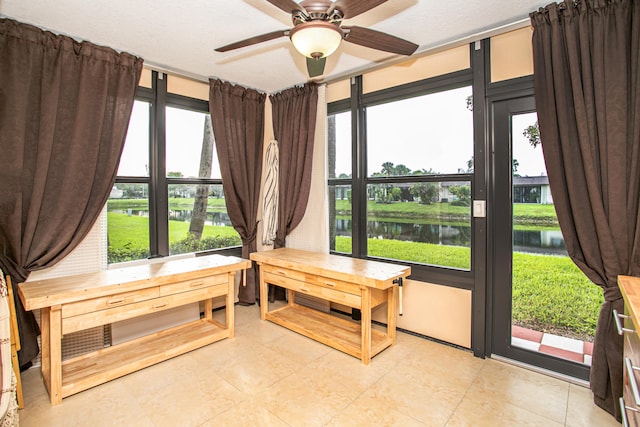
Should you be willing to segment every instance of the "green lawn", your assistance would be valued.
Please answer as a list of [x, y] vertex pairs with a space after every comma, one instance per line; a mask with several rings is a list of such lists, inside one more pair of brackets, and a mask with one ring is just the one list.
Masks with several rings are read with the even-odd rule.
[[513, 253], [513, 299], [512, 315], [514, 324], [545, 332], [552, 332], [560, 335], [571, 336], [589, 341], [593, 340], [600, 307], [604, 300], [602, 289], [592, 283], [567, 256], [562, 256]]
[[[107, 216], [108, 228], [108, 257], [109, 263], [145, 258], [149, 256], [149, 221], [147, 217], [137, 216], [130, 216], [120, 213], [108, 212]], [[204, 225], [202, 240], [196, 241], [189, 236], [189, 223], [178, 221], [169, 221], [169, 235], [170, 253], [174, 254], [241, 245], [240, 237], [233, 227], [227, 226], [218, 226]]]
[[[139, 247], [148, 246], [149, 239], [148, 224], [148, 218], [140, 216], [129, 216], [126, 214], [108, 212], [107, 217], [109, 231], [108, 236], [110, 246], [121, 247], [128, 245], [134, 247]], [[175, 243], [183, 239], [188, 236], [189, 222], [169, 221], [169, 229], [170, 243]], [[203, 238], [216, 236], [227, 237], [239, 236], [233, 227], [204, 225]]]

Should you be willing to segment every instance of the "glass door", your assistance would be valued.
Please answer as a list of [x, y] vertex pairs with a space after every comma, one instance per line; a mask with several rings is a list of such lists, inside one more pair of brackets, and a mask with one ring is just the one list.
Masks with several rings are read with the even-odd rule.
[[590, 282], [568, 257], [554, 207], [537, 126], [537, 118], [533, 96], [497, 102], [493, 103], [493, 201], [494, 211], [491, 215], [494, 240], [492, 255], [493, 286], [492, 291], [493, 316], [491, 348], [493, 354], [584, 380], [588, 380], [593, 338], [602, 295], [601, 290]]

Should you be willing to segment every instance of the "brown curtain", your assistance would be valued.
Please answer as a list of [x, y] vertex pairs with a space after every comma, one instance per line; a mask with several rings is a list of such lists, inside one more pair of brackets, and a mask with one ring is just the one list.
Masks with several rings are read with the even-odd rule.
[[[227, 211], [234, 227], [242, 239], [242, 256], [248, 260], [250, 253], [257, 251], [257, 219], [262, 168], [265, 94], [217, 80], [210, 80], [210, 109], [216, 148], [219, 160]], [[241, 304], [255, 304], [258, 286], [255, 266], [246, 272], [246, 283], [241, 286], [238, 297]]]
[[622, 363], [623, 339], [616, 334], [612, 315], [613, 308], [622, 313], [623, 303], [617, 284], [617, 275], [640, 275], [640, 217], [639, 213], [640, 179], [640, 70], [638, 66], [640, 47], [640, 12], [634, 0], [585, 0], [574, 3], [552, 4], [530, 15], [534, 30], [533, 36], [535, 93], [542, 145], [558, 219], [570, 257], [592, 281], [603, 289], [605, 301], [600, 310], [595, 339], [590, 381], [595, 403], [621, 420], [618, 398], [622, 395], [623, 368]]
[[272, 104], [274, 136], [278, 142], [280, 158], [279, 163], [278, 227], [274, 244], [275, 248], [285, 247], [286, 236], [299, 224], [303, 217], [306, 209], [310, 190], [317, 107], [318, 91], [316, 84], [312, 83], [299, 87], [293, 88], [269, 96]]
[[[54, 265], [72, 251], [86, 236], [105, 205], [114, 182], [133, 104], [135, 90], [142, 68], [142, 60], [125, 53], [119, 54], [111, 49], [57, 35], [8, 19], [0, 19], [0, 149], [0, 268], [13, 278], [14, 284], [24, 281], [30, 272]], [[39, 332], [32, 313], [26, 313], [16, 297], [22, 348], [19, 355], [21, 367], [38, 354], [36, 337]]]

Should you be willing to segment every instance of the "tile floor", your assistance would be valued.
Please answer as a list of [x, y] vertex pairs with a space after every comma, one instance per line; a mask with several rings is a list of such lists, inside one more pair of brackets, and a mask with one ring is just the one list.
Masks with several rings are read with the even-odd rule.
[[32, 368], [22, 374], [25, 408], [19, 412], [22, 427], [62, 426], [66, 427], [87, 426], [183, 427], [200, 426], [521, 426], [619, 426], [615, 419], [592, 403], [591, 392], [586, 388], [494, 360], [476, 358], [469, 352], [399, 332], [397, 345], [384, 351], [373, 359], [369, 366], [362, 365], [359, 360], [268, 322], [259, 321], [258, 306], [236, 306], [236, 336], [194, 351], [67, 398], [59, 405], [51, 407], [37, 368]]
[[512, 328], [512, 344], [525, 349], [548, 354], [585, 364], [591, 367], [591, 360], [593, 348], [593, 343], [542, 332], [520, 327], [514, 325]]

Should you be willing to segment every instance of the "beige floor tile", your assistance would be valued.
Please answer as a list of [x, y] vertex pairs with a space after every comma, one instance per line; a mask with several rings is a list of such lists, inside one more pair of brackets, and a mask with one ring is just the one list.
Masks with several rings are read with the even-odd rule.
[[253, 398], [222, 413], [200, 425], [199, 427], [218, 427], [222, 426], [229, 427], [245, 427], [249, 426], [272, 427], [288, 427], [290, 426], [268, 410], [262, 400]]
[[307, 364], [331, 352], [332, 348], [302, 335], [295, 333], [286, 333], [281, 336], [264, 344], [264, 346], [278, 352], [281, 356], [303, 365]]
[[346, 354], [336, 351], [332, 351], [319, 359], [307, 365], [296, 374], [306, 381], [312, 383], [316, 387], [327, 389], [332, 387], [335, 388], [351, 398], [355, 398], [361, 394], [372, 385], [385, 375], [389, 370], [384, 363], [372, 362], [368, 365], [361, 364], [361, 360]]
[[305, 376], [298, 374], [293, 374], [272, 385], [259, 396], [267, 409], [291, 426], [321, 426], [328, 422], [354, 399], [341, 388], [332, 386], [326, 387], [308, 380]]
[[250, 354], [257, 353], [266, 349], [263, 345], [245, 335], [237, 335], [232, 338], [222, 340], [193, 351], [189, 353], [196, 361], [204, 365], [224, 366], [229, 363], [241, 357], [248, 357]]
[[44, 386], [41, 375], [39, 367], [34, 367], [21, 373], [21, 379], [23, 390], [23, 396], [25, 401], [29, 401], [34, 400], [39, 397], [43, 395], [48, 399], [48, 395]]
[[472, 382], [452, 378], [430, 370], [418, 371], [406, 365], [401, 365], [389, 372], [367, 390], [361, 397], [367, 399], [374, 399], [389, 405], [398, 411], [430, 426], [443, 426], [449, 418], [462, 399]]
[[396, 426], [401, 427], [424, 426], [425, 424], [415, 419], [396, 410], [396, 408], [385, 400], [376, 399], [369, 396], [363, 396], [352, 403], [346, 408], [335, 416], [326, 426], [335, 427], [359, 427], [382, 426]]
[[125, 384], [128, 390], [136, 396], [151, 396], [165, 389], [170, 385], [183, 382], [187, 378], [192, 378], [197, 375], [201, 369], [195, 362], [190, 354], [185, 354], [135, 372], [118, 379], [117, 381]]
[[226, 364], [220, 371], [220, 376], [246, 395], [254, 395], [262, 391], [273, 384], [297, 371], [301, 366], [300, 364], [284, 357], [274, 350], [267, 348], [262, 348], [261, 350], [244, 356], [241, 356]]
[[410, 354], [402, 360], [402, 365], [419, 372], [427, 371], [432, 372], [436, 372], [446, 377], [469, 383], [473, 382], [478, 376], [484, 364], [485, 360], [473, 356], [473, 352], [460, 349], [423, 339], [414, 346]]
[[484, 397], [493, 402], [503, 402], [544, 417], [559, 423], [564, 424], [566, 416], [569, 390], [569, 383], [555, 378], [495, 360], [487, 359], [484, 364], [476, 380], [470, 390], [471, 396]]
[[20, 425], [24, 427], [38, 427], [49, 426], [78, 427], [93, 426], [97, 427], [129, 425], [131, 419], [136, 419], [136, 426], [147, 427], [154, 427], [155, 425], [145, 414], [144, 409], [135, 403], [135, 396], [129, 391], [124, 382], [115, 380], [69, 397], [65, 398], [62, 404], [54, 406], [50, 405], [48, 394], [38, 394], [35, 401], [27, 400], [25, 409], [20, 411]]
[[593, 396], [590, 389], [576, 385], [571, 384], [569, 388], [569, 398], [566, 422], [567, 427], [615, 427], [620, 425], [612, 415], [597, 406], [593, 402]]
[[476, 390], [472, 390], [465, 397], [446, 424], [446, 427], [511, 427], [515, 426], [522, 427], [547, 427], [564, 426], [563, 422], [558, 422], [530, 411], [524, 408], [513, 405], [494, 395], [489, 394]]
[[[272, 426], [276, 427], [315, 425], [344, 426], [510, 426], [536, 426], [603, 427], [619, 425], [611, 416], [594, 405], [588, 389], [494, 360], [476, 358], [469, 352], [399, 332], [396, 345], [375, 356], [369, 365], [363, 365], [360, 360], [259, 318], [259, 306], [236, 306], [236, 334], [234, 338], [223, 340], [64, 399], [61, 405], [51, 406], [38, 369], [34, 368], [22, 373], [22, 379], [26, 408], [19, 412], [22, 427], [136, 426], [147, 427]], [[215, 312], [214, 317], [222, 319], [224, 312]]]
[[239, 404], [245, 400], [246, 396], [227, 382], [221, 379], [215, 380], [207, 375], [200, 379], [192, 377], [180, 382], [169, 383], [162, 389], [151, 395], [137, 397], [135, 400], [140, 408], [144, 408], [146, 414], [155, 426], [198, 426], [208, 420]]
[[236, 327], [235, 334], [236, 332], [236, 337], [245, 337], [254, 342], [262, 344], [267, 344], [279, 338], [292, 333], [292, 332], [283, 327], [268, 321], [263, 321], [259, 319], [258, 307], [255, 308], [255, 313], [247, 313], [253, 316], [255, 314], [255, 320], [249, 323]]

